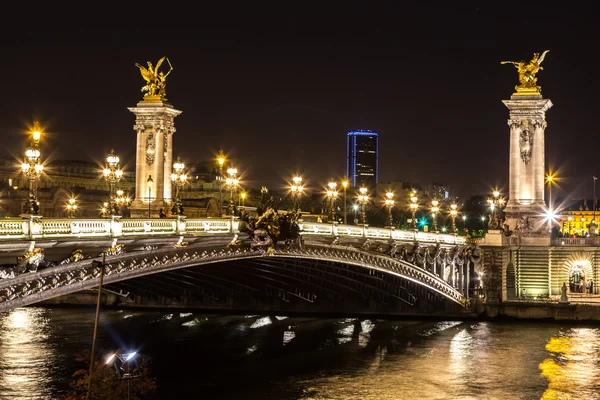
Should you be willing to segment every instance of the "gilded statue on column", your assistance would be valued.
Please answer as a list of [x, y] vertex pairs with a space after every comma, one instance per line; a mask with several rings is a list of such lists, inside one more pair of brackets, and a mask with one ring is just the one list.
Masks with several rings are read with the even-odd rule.
[[536, 74], [544, 68], [541, 65], [545, 57], [549, 50], [545, 50], [541, 55], [538, 53], [534, 53], [532, 60], [528, 61], [502, 61], [501, 64], [513, 64], [517, 69], [519, 76], [520, 85], [515, 86], [517, 94], [530, 95], [539, 95], [541, 92], [541, 86], [537, 86], [537, 79]]
[[[166, 77], [172, 72], [173, 68], [168, 58], [162, 57], [156, 64], [154, 67], [151, 61], [147, 61], [148, 68], [136, 62], [135, 66], [138, 67], [143, 78], [147, 84], [140, 89], [144, 94], [144, 100], [158, 100], [165, 99], [166, 95]], [[165, 60], [166, 60], [169, 66], [169, 70], [166, 72], [159, 71]]]

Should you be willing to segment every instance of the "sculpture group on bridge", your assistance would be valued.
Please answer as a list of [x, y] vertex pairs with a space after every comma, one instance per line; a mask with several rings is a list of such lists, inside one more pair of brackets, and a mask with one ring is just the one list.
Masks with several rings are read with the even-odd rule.
[[300, 209], [296, 204], [291, 210], [284, 212], [279, 212], [277, 208], [277, 203], [266, 187], [261, 188], [261, 196], [256, 211], [257, 215], [252, 217], [244, 210], [239, 213], [240, 217], [240, 232], [248, 232], [251, 240], [252, 238], [251, 248], [256, 249], [263, 249], [268, 254], [272, 254], [277, 244], [282, 242], [287, 246], [294, 244], [300, 246], [302, 242], [299, 225]]

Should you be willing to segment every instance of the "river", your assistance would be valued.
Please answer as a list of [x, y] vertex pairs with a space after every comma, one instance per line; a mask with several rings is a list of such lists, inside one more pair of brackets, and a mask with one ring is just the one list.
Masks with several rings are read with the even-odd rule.
[[[284, 315], [232, 315], [189, 312], [123, 310], [102, 310], [97, 343], [99, 354], [108, 354], [116, 348], [136, 350], [150, 358], [152, 374], [157, 380], [160, 399], [362, 399], [596, 399], [600, 394], [600, 326], [536, 322], [437, 321], [433, 320], [389, 320], [358, 318], [288, 317]], [[60, 399], [69, 389], [69, 383], [74, 370], [88, 367], [76, 361], [76, 355], [91, 348], [95, 310], [90, 308], [55, 308], [27, 307], [0, 314], [0, 399]]]

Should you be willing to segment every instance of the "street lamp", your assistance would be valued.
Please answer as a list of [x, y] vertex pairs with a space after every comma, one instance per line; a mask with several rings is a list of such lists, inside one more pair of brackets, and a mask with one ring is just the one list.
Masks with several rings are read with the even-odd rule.
[[418, 230], [416, 222], [416, 213], [418, 209], [418, 200], [417, 193], [415, 189], [413, 189], [411, 193], [409, 206], [412, 214], [411, 223], [411, 229], [415, 230], [416, 231]]
[[73, 218], [78, 206], [75, 198], [70, 198], [67, 203], [66, 206], [68, 212], [68, 216], [69, 218]]
[[393, 205], [394, 207], [394, 202], [393, 198], [394, 196], [393, 192], [387, 192], [386, 195], [385, 201], [385, 205], [387, 208], [388, 215], [387, 216], [387, 228], [393, 228], [392, 209]]
[[369, 201], [369, 197], [367, 193], [368, 189], [366, 187], [362, 187], [359, 189], [358, 202], [360, 203], [361, 207], [361, 219], [360, 223], [364, 225], [368, 224], [367, 223], [366, 216], [366, 205]]
[[494, 196], [490, 199], [488, 199], [488, 203], [490, 204], [490, 208], [492, 212], [492, 227], [489, 229], [499, 229], [500, 223], [497, 217], [496, 210], [497, 208], [501, 210], [504, 204], [505, 200], [500, 196], [500, 192], [498, 190], [494, 190], [492, 194]]
[[347, 224], [347, 205], [346, 194], [349, 183], [345, 178], [342, 182], [343, 191], [344, 213], [344, 224]]
[[114, 150], [110, 150], [112, 151], [107, 155], [106, 160], [105, 166], [103, 170], [103, 174], [105, 179], [109, 184], [109, 193], [110, 213], [118, 214], [119, 210], [115, 210], [115, 184], [120, 181], [123, 175], [123, 171], [120, 168], [119, 163], [120, 159], [114, 152]]
[[39, 210], [39, 202], [37, 198], [37, 181], [40, 177], [43, 171], [43, 166], [41, 163], [41, 153], [39, 149], [39, 143], [41, 136], [41, 129], [36, 121], [32, 134], [32, 142], [25, 152], [25, 160], [21, 165], [21, 170], [26, 178], [29, 180], [29, 194], [24, 207], [24, 211], [29, 214], [38, 214]]
[[153, 180], [150, 174], [149, 177], [147, 181], [148, 193], [148, 218], [151, 218], [151, 204], [152, 196], [151, 196], [153, 184]]
[[330, 181], [328, 184], [328, 189], [326, 193], [327, 197], [329, 200], [329, 221], [332, 223], [336, 222], [335, 221], [335, 201], [338, 195], [338, 191], [336, 190], [337, 186], [337, 182]]
[[456, 222], [455, 224], [456, 217], [458, 213], [457, 206], [458, 208], [457, 204], [454, 203], [450, 205], [450, 214], [452, 221], [452, 233], [456, 234]]
[[240, 195], [241, 199], [241, 206], [244, 207], [245, 205], [245, 200], [247, 196], [247, 193], [246, 192], [242, 192]]
[[463, 234], [466, 234], [466, 224], [467, 216], [465, 215], [462, 216], [463, 226]]
[[353, 203], [352, 208], [354, 212], [354, 224], [357, 224], [358, 221], [357, 216], [357, 212], [359, 208], [359, 206], [358, 204], [354, 204]]
[[440, 210], [439, 203], [440, 205], [439, 201], [435, 199], [431, 201], [432, 206], [431, 208], [433, 224], [432, 223], [432, 228], [433, 233], [438, 231], [437, 220], [437, 214]]
[[552, 205], [552, 185], [554, 181], [554, 176], [550, 173], [546, 175], [546, 181], [548, 184], [549, 195], [548, 206], [551, 210], [553, 208]]
[[109, 356], [106, 361], [106, 365], [113, 365], [117, 374], [120, 379], [127, 380], [128, 386], [127, 399], [130, 399], [131, 385], [131, 379], [139, 377], [143, 375], [143, 367], [139, 355], [135, 352], [131, 352], [129, 353], [114, 353]]
[[222, 215], [222, 201], [223, 175], [223, 167], [226, 160], [223, 154], [221, 152], [217, 159], [219, 166], [219, 215]]
[[230, 198], [228, 208], [228, 213], [229, 215], [233, 215], [233, 194], [234, 190], [237, 186], [239, 184], [239, 180], [237, 177], [237, 169], [235, 168], [228, 168], [227, 171], [228, 177], [226, 180], [226, 185], [229, 187], [230, 191]]
[[294, 176], [292, 180], [293, 182], [291, 186], [291, 191], [293, 195], [293, 209], [295, 210], [298, 206], [298, 198], [301, 194], [303, 192], [302, 179], [302, 178], [298, 176]]
[[171, 175], [171, 180], [176, 187], [175, 200], [174, 205], [171, 210], [173, 214], [178, 215], [183, 215], [183, 209], [181, 200], [179, 194], [180, 189], [187, 180], [187, 176], [184, 172], [185, 165], [178, 157], [175, 163], [173, 163], [173, 171]]

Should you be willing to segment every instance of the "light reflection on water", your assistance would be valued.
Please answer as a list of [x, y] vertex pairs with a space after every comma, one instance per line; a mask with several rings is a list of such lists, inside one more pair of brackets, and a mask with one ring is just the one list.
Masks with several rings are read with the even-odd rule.
[[[154, 375], [158, 380], [160, 398], [177, 398], [202, 391], [207, 398], [302, 400], [346, 399], [350, 400], [431, 399], [598, 399], [600, 390], [600, 328], [555, 324], [441, 321], [390, 321], [359, 318], [307, 318], [260, 315], [251, 316], [211, 315], [196, 313], [141, 312], [129, 313], [106, 310], [101, 316], [98, 347], [102, 352], [127, 342], [138, 346], [155, 361]], [[73, 362], [74, 354], [90, 348], [94, 314], [93, 310], [21, 308], [0, 315], [0, 398], [17, 400], [42, 399], [60, 399], [67, 389], [71, 374], [80, 367]], [[184, 360], [202, 360], [194, 368], [175, 371], [172, 367]]]
[[35, 308], [19, 308], [6, 313], [0, 314], [0, 349], [0, 390], [1, 398], [28, 399], [38, 399], [50, 395], [47, 386], [48, 381], [52, 379], [53, 367], [52, 363], [56, 358], [55, 349], [47, 345], [49, 321], [46, 317], [43, 309]]

